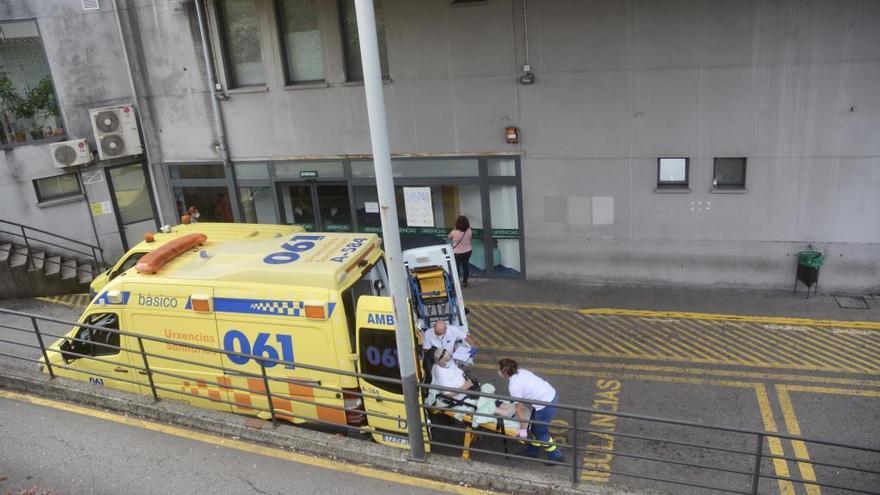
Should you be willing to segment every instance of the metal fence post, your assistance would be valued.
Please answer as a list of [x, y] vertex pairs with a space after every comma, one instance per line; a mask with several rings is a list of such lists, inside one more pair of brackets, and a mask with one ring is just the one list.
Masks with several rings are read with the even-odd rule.
[[145, 372], [139, 372], [142, 374], [146, 374], [150, 385], [153, 397], [155, 401], [159, 401], [159, 399], [147, 358], [141, 336], [136, 338], [138, 342], [142, 359], [144, 364]]
[[764, 434], [759, 432], [757, 439], [756, 457], [751, 492], [753, 495], [757, 495], [760, 478], [760, 474], [763, 452]]
[[268, 403], [269, 410], [272, 418], [272, 422], [277, 426], [277, 420], [272, 399], [271, 391], [270, 391], [268, 378], [266, 373], [265, 364], [262, 358], [259, 362], [260, 366], [265, 390]]
[[578, 455], [578, 409], [573, 409], [573, 424], [572, 447], [572, 483], [576, 485], [579, 481], [578, 472], [577, 453]]
[[35, 317], [31, 317], [32, 324], [36, 336], [49, 374], [51, 378], [55, 377], [50, 361], [48, 357], [42, 337]]
[[20, 228], [22, 235], [27, 251], [27, 259], [29, 268], [34, 268], [33, 262], [33, 258], [30, 247], [28, 239], [26, 235], [25, 228], [22, 224]]

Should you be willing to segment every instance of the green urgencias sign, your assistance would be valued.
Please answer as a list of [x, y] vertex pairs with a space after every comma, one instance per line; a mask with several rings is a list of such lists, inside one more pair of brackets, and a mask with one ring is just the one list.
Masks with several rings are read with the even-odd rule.
[[[400, 227], [399, 230], [401, 236], [431, 235], [446, 238], [451, 229], [432, 227]], [[497, 239], [518, 239], [520, 235], [519, 229], [491, 229], [491, 237]], [[366, 233], [376, 233], [381, 235], [383, 229], [379, 226], [365, 226], [360, 229]], [[472, 229], [474, 237], [482, 237], [483, 233], [483, 229]]]

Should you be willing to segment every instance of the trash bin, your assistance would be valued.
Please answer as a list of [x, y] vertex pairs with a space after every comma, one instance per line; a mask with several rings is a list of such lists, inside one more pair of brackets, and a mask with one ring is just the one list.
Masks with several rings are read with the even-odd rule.
[[809, 298], [811, 289], [815, 284], [814, 294], [818, 289], [818, 283], [819, 271], [824, 262], [824, 255], [820, 252], [809, 250], [798, 252], [798, 265], [794, 290], [796, 294], [798, 280], [808, 287], [807, 298]]

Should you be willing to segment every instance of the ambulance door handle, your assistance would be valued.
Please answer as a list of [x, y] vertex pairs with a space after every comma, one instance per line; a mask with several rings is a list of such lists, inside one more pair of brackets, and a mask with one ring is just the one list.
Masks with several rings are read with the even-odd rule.
[[114, 368], [114, 371], [122, 373], [128, 373], [129, 371], [128, 369], [121, 367], [116, 367], [118, 368]]
[[138, 374], [143, 375], [148, 375], [148, 372], [143, 370], [139, 371], [138, 370]]

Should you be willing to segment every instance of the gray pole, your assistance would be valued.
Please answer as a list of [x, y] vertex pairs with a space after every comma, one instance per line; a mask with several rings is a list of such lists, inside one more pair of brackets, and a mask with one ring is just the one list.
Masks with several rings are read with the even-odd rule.
[[410, 459], [422, 461], [426, 458], [420, 417], [417, 382], [406, 278], [401, 249], [393, 179], [387, 133], [387, 126], [373, 0], [355, 0], [357, 20], [374, 165], [383, 232], [384, 247], [388, 263], [390, 290], [397, 324], [396, 338], [410, 444]]

